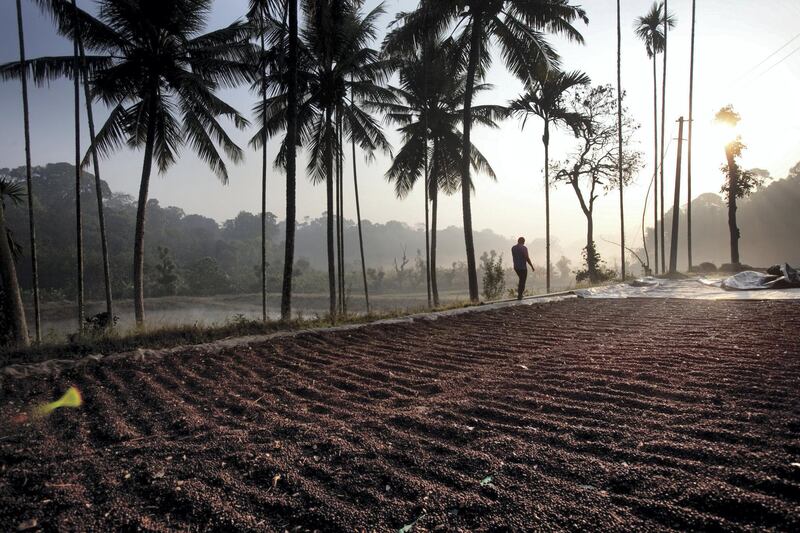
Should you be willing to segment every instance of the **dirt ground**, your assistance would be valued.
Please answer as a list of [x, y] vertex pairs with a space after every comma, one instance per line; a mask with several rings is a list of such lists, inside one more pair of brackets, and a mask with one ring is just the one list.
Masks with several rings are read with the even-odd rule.
[[[605, 530], [800, 530], [800, 302], [773, 302], [573, 299], [557, 303], [515, 307], [408, 324], [384, 325], [337, 333], [310, 333], [211, 356], [192, 349], [179, 356], [143, 363], [124, 361], [95, 363], [52, 378], [0, 380], [0, 529], [88, 530], [397, 531], [406, 526], [408, 531]], [[71, 384], [83, 391], [84, 407], [60, 410], [34, 424], [12, 422], [31, 405], [56, 398]]]

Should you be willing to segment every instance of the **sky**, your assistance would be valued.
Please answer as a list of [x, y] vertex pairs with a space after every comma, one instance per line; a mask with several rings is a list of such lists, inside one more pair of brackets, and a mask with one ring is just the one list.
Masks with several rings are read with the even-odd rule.
[[[714, 113], [729, 103], [743, 116], [738, 131], [747, 147], [742, 164], [768, 170], [774, 178], [782, 178], [800, 158], [800, 105], [796, 102], [800, 77], [800, 3], [796, 0], [701, 0], [697, 2], [694, 102], [693, 196], [720, 190], [726, 133], [713, 124]], [[544, 237], [544, 194], [541, 120], [528, 120], [524, 131], [520, 120], [508, 119], [496, 130], [476, 129], [472, 139], [493, 166], [498, 181], [477, 177], [472, 213], [474, 230], [489, 229], [512, 238], [522, 234], [530, 240]], [[229, 165], [230, 183], [225, 185], [186, 148], [175, 166], [152, 180], [149, 194], [163, 205], [172, 205], [222, 221], [242, 211], [260, 212], [260, 157], [248, 148], [243, 165]], [[652, 65], [634, 31], [634, 20], [650, 9], [650, 0], [622, 0], [622, 84], [627, 94], [626, 105], [640, 126], [634, 141], [646, 164], [625, 192], [626, 234], [629, 245], [641, 242], [642, 207], [653, 170]], [[551, 38], [562, 57], [563, 69], [585, 71], [595, 84], [616, 83], [616, 0], [585, 0], [583, 4], [590, 21], [578, 26], [585, 38], [583, 46]], [[65, 81], [30, 90], [33, 164], [74, 160], [72, 83]], [[669, 8], [678, 21], [668, 40], [666, 128], [667, 133], [666, 196], [671, 206], [675, 176], [678, 116], [688, 117], [691, 0], [669, 0]], [[389, 155], [378, 155], [371, 164], [358, 156], [362, 217], [378, 223], [396, 219], [416, 226], [424, 221], [424, 202], [421, 189], [399, 201], [384, 176], [390, 164]], [[24, 165], [21, 94], [19, 82], [0, 83], [0, 168]], [[574, 258], [584, 246], [586, 224], [573, 190], [562, 185], [551, 192], [551, 237]], [[30, 1], [23, 0], [27, 57], [72, 54], [72, 44], [55, 34], [52, 24]], [[114, 191], [137, 194], [143, 153], [126, 149], [101, 162], [101, 173]], [[599, 200], [596, 207], [596, 240], [600, 244], [619, 241], [619, 200], [616, 191]], [[321, 216], [325, 202], [324, 186], [313, 186], [303, 173], [305, 160], [300, 160], [298, 180], [298, 219]], [[518, 95], [523, 86], [504, 69], [499, 53], [486, 79], [496, 87], [480, 101], [502, 104]], [[14, 1], [0, 4], [0, 64], [19, 59]], [[229, 24], [243, 14], [248, 0], [217, 0], [209, 21], [209, 30]], [[269, 169], [268, 210], [285, 217], [284, 175]], [[440, 227], [463, 224], [459, 194], [440, 201]], [[223, 91], [223, 98], [248, 116], [256, 97], [244, 89]], [[556, 132], [551, 142], [551, 159], [566, 158], [576, 141], [565, 132]], [[385, 0], [385, 24], [398, 12], [415, 8], [416, 0]], [[355, 218], [350, 161], [346, 162], [346, 216]], [[244, 147], [252, 132], [233, 131], [231, 136]], [[686, 203], [685, 150], [681, 201]], [[78, 0], [78, 6], [92, 11], [94, 0]], [[107, 111], [99, 107], [95, 112], [98, 123], [107, 116]], [[399, 135], [389, 130], [389, 139], [399, 148]], [[367, 0], [365, 8], [372, 9], [379, 1]], [[84, 123], [84, 151], [89, 141]], [[649, 209], [645, 220], [653, 221]]]

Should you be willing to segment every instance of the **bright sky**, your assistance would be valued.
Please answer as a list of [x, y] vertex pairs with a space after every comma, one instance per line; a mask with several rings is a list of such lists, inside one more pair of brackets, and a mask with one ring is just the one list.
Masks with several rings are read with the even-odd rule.
[[[739, 129], [747, 146], [744, 166], [764, 168], [780, 179], [800, 157], [800, 105], [796, 104], [800, 77], [800, 3], [796, 0], [699, 0], [698, 4], [695, 70], [694, 195], [719, 191], [724, 154], [720, 137], [713, 125], [714, 112], [730, 102], [743, 117]], [[544, 236], [543, 163], [540, 120], [529, 120], [523, 132], [518, 120], [508, 120], [497, 131], [477, 130], [473, 139], [497, 171], [497, 183], [479, 177], [473, 202], [474, 229], [488, 228], [507, 236], [526, 235], [529, 240]], [[230, 169], [230, 184], [225, 186], [186, 149], [177, 166], [153, 180], [150, 194], [162, 203], [223, 220], [236, 215], [241, 210], [260, 211], [260, 166], [258, 155], [249, 150], [245, 164]], [[644, 197], [652, 172], [652, 70], [643, 45], [633, 34], [634, 19], [648, 11], [650, 0], [623, 0], [623, 85], [628, 94], [627, 105], [641, 126], [637, 137], [647, 165], [626, 193], [626, 231], [630, 245], [641, 240], [640, 222]], [[31, 89], [32, 147], [34, 165], [74, 159], [71, 83], [60, 81], [47, 89]], [[557, 42], [564, 68], [585, 70], [595, 83], [616, 83], [616, 0], [586, 0], [590, 24], [581, 27], [587, 43], [583, 46]], [[677, 16], [677, 26], [669, 35], [668, 61], [667, 140], [677, 137], [677, 117], [688, 116], [688, 92], [691, 0], [669, 0], [669, 9]], [[423, 222], [422, 191], [399, 202], [384, 177], [390, 159], [381, 155], [369, 167], [359, 158], [363, 217], [380, 223], [392, 219], [414, 224]], [[5, 141], [0, 147], [0, 166], [12, 167], [24, 164], [20, 89], [17, 81], [0, 85], [0, 133]], [[553, 192], [553, 236], [574, 258], [584, 244], [585, 223], [572, 190], [564, 187]], [[24, 1], [27, 56], [71, 54], [72, 45], [56, 35], [51, 24], [29, 1]], [[114, 190], [136, 195], [141, 168], [141, 152], [122, 151], [104, 163], [101, 172]], [[0, 8], [0, 62], [14, 61], [18, 56], [14, 2], [7, 1]], [[612, 194], [596, 205], [597, 240], [618, 238], [618, 195]], [[313, 187], [301, 173], [298, 182], [298, 218], [319, 216], [324, 209], [324, 187]], [[488, 78], [496, 90], [482, 100], [503, 103], [516, 96], [522, 86], [503, 69], [499, 56]], [[215, 28], [231, 22], [243, 13], [248, 0], [216, 1], [210, 27]], [[269, 171], [268, 209], [284, 217], [284, 177], [275, 171]], [[442, 201], [440, 226], [461, 225], [460, 196]], [[234, 106], [247, 113], [255, 98], [242, 89], [222, 95]], [[672, 197], [677, 142], [670, 143], [666, 169], [668, 198]], [[553, 158], [563, 158], [573, 142], [567, 135], [556, 135], [550, 151]], [[386, 0], [387, 23], [397, 11], [413, 9], [416, 0]], [[346, 209], [355, 216], [351, 191], [346, 198]], [[251, 131], [233, 134], [244, 146]], [[79, 0], [79, 6], [90, 9], [94, 2]], [[367, 0], [368, 9], [379, 2]], [[106, 114], [98, 109], [99, 121]]]

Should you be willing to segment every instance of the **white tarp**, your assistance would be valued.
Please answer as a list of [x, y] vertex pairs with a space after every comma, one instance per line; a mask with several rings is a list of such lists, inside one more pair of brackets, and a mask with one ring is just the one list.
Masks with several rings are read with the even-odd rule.
[[[763, 288], [762, 282], [764, 274], [753, 272], [743, 272], [729, 278], [711, 278], [699, 277], [680, 280], [671, 280], [649, 277], [638, 279], [632, 282], [585, 289], [575, 289], [575, 294], [582, 298], [664, 298], [720, 300], [749, 299], [753, 300], [800, 299], [800, 288], [780, 289]], [[727, 290], [723, 288], [723, 282], [732, 290]]]

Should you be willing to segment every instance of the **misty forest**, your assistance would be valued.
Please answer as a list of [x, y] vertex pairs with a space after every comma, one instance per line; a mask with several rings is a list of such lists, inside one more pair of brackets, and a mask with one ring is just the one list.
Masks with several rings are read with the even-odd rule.
[[0, 150], [0, 526], [2, 531], [533, 531], [800, 530], [800, 387], [800, 216], [800, 119], [795, 99], [800, 75], [797, 0], [750, 2], [675, 0], [147, 0], [9, 0], [0, 7], [0, 128], [7, 140]]

